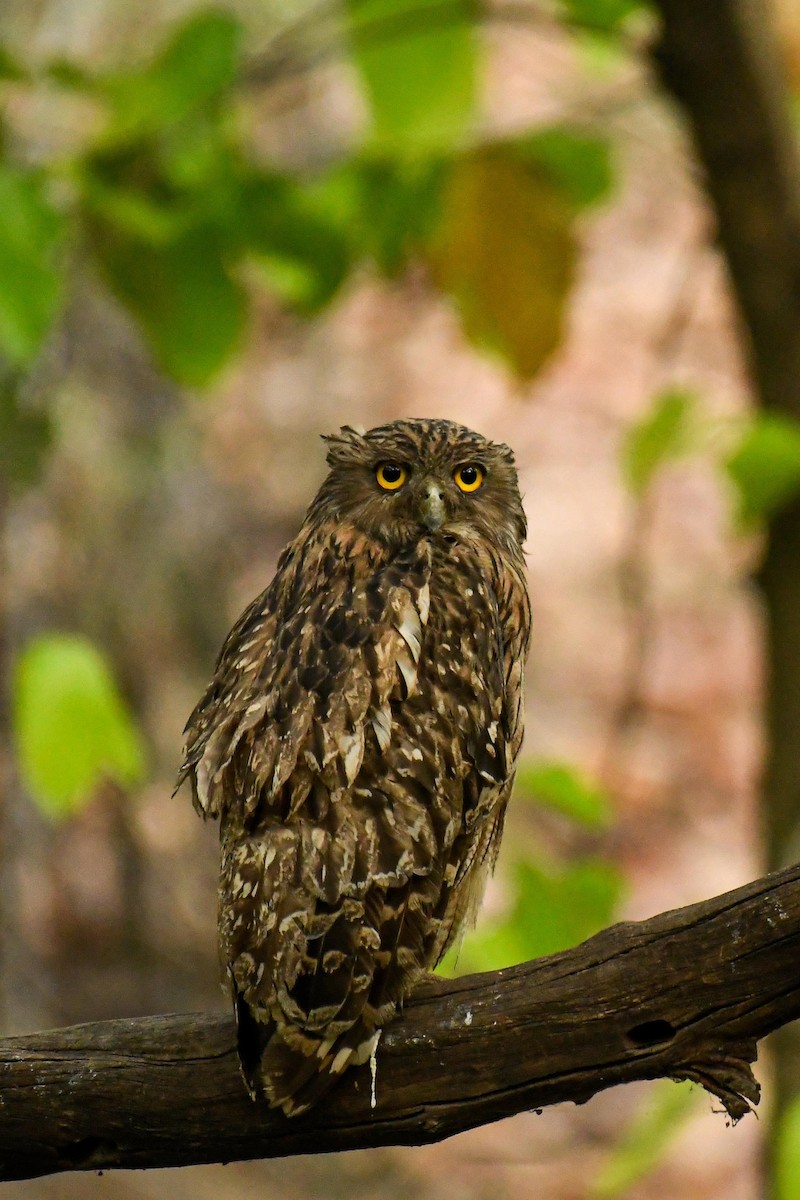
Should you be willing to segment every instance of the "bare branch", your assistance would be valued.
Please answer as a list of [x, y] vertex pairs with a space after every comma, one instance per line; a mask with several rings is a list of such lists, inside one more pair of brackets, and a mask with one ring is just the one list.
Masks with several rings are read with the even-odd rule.
[[179, 1015], [104, 1022], [0, 1041], [0, 1179], [9, 1180], [67, 1170], [169, 1166], [432, 1141], [505, 1116], [567, 1100], [579, 1103], [615, 1084], [661, 1076], [694, 1079], [719, 1098], [734, 1121], [759, 1101], [759, 1087], [750, 1070], [759, 1038], [800, 1014], [800, 865], [710, 900], [641, 922], [616, 925], [568, 952], [498, 972], [426, 984], [383, 1035], [378, 1055], [376, 1108], [370, 1106], [371, 1079], [368, 1065], [346, 1074], [340, 1086], [310, 1114], [290, 1120], [248, 1100], [236, 1066], [232, 1022], [220, 1016]]

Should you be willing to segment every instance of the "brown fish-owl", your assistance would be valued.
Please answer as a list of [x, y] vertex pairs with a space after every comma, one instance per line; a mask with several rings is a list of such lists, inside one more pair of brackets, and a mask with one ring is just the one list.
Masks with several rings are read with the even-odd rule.
[[526, 527], [511, 450], [451, 421], [401, 420], [363, 433], [348, 427], [327, 438], [329, 471], [297, 535], [281, 554], [274, 580], [241, 616], [222, 647], [212, 682], [188, 721], [181, 779], [190, 778], [197, 811], [220, 820], [219, 950], [236, 1011], [240, 1060], [248, 1089], [291, 1116], [306, 1110], [351, 1066], [370, 1058], [382, 1027], [474, 915], [497, 852], [522, 737], [523, 673], [531, 627], [522, 551]]

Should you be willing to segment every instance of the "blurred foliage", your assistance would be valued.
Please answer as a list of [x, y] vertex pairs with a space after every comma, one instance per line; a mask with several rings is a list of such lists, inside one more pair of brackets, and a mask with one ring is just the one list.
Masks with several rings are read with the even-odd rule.
[[13, 365], [23, 365], [33, 358], [57, 314], [63, 293], [63, 247], [66, 231], [66, 221], [48, 197], [48, 179], [45, 171], [17, 168], [0, 157], [0, 350]]
[[84, 638], [50, 633], [31, 640], [20, 656], [15, 669], [13, 716], [14, 734], [22, 778], [33, 799], [46, 814], [54, 818], [68, 817], [90, 800], [104, 780], [110, 779], [127, 788], [143, 779], [145, 760], [143, 746], [137, 729], [116, 688], [109, 667], [96, 649]]
[[688, 455], [705, 450], [732, 485], [735, 499], [735, 519], [741, 530], [747, 531], [761, 525], [800, 494], [800, 421], [781, 413], [759, 412], [744, 423], [739, 419], [722, 421], [702, 414], [698, 396], [680, 389], [668, 389], [656, 397], [649, 411], [627, 431], [621, 450], [621, 470], [629, 489], [639, 500], [645, 495], [660, 467]]
[[19, 81], [26, 79], [26, 73], [24, 69], [14, 56], [9, 52], [7, 48], [0, 44], [0, 82], [7, 80]]
[[6, 492], [13, 496], [33, 485], [39, 477], [46, 454], [50, 447], [52, 439], [52, 425], [49, 413], [34, 408], [23, 401], [16, 372], [9, 372], [5, 379], [0, 379], [0, 475]]
[[622, 468], [623, 476], [634, 495], [641, 498], [648, 489], [657, 470], [667, 462], [676, 459], [696, 445], [693, 434], [696, 400], [692, 394], [679, 390], [667, 390], [656, 397], [652, 409], [628, 430], [622, 449]]
[[588, 30], [606, 34], [613, 32], [631, 16], [645, 7], [641, 0], [562, 0], [568, 18]]
[[416, 154], [432, 149], [447, 149], [468, 130], [473, 114], [477, 91], [478, 58], [474, 27], [477, 14], [473, 0], [451, 0], [446, 4], [433, 5], [430, 0], [346, 0], [353, 59], [364, 81], [371, 114], [371, 135], [373, 139], [402, 153]]
[[[623, 893], [623, 878], [619, 870], [597, 853], [560, 864], [530, 854], [513, 862], [508, 882], [512, 898], [503, 917], [499, 921], [482, 923], [479, 929], [466, 935], [462, 946], [447, 956], [442, 968], [445, 973], [464, 973], [494, 970], [572, 947], [607, 926], [614, 918]], [[601, 790], [568, 764], [544, 761], [523, 763], [518, 774], [517, 800], [525, 799], [558, 812], [570, 825], [593, 832], [610, 824], [611, 814], [608, 802]]]
[[778, 413], [760, 413], [751, 423], [725, 464], [736, 490], [738, 502], [738, 518], [742, 526], [749, 527], [766, 520], [800, 493], [800, 422]]
[[563, 126], [555, 125], [521, 136], [512, 145], [515, 156], [545, 174], [563, 193], [565, 198], [578, 210], [595, 204], [607, 198], [613, 186], [613, 173], [608, 142], [601, 138], [589, 136]]
[[432, 253], [433, 278], [454, 298], [466, 335], [477, 345], [508, 360], [522, 377], [532, 377], [561, 340], [566, 298], [574, 277], [576, 250], [571, 227], [571, 212], [555, 186], [504, 151], [490, 148], [461, 159], [449, 173], [443, 199], [443, 219]]
[[567, 949], [578, 944], [612, 923], [623, 892], [623, 880], [619, 871], [611, 864], [597, 857], [573, 861], [561, 866], [544, 865], [532, 857], [515, 861], [509, 876], [509, 885], [513, 899], [505, 917], [496, 923], [489, 923], [464, 938], [463, 946], [445, 958], [444, 971], [451, 974], [456, 968], [459, 974], [495, 970]]
[[[166, 45], [142, 66], [95, 74], [73, 63], [59, 62], [32, 76], [6, 54], [2, 75], [14, 87], [58, 87], [87, 97], [98, 109], [98, 125], [70, 155], [30, 168], [0, 154], [0, 350], [15, 362], [28, 363], [36, 354], [63, 303], [66, 247], [77, 247], [99, 271], [139, 325], [162, 369], [191, 387], [207, 384], [240, 346], [250, 307], [246, 280], [260, 280], [286, 305], [308, 316], [328, 305], [352, 270], [367, 259], [388, 275], [399, 275], [412, 257], [428, 262], [433, 280], [453, 298], [470, 340], [502, 356], [514, 372], [529, 378], [558, 345], [577, 255], [574, 221], [579, 210], [608, 194], [612, 180], [608, 144], [566, 128], [543, 129], [500, 144], [475, 139], [479, 44], [474, 26], [480, 15], [468, 0], [433, 7], [429, 0], [350, 0], [345, 9], [347, 42], [364, 89], [370, 119], [365, 140], [320, 173], [301, 176], [255, 160], [238, 97], [246, 73], [242, 53], [245, 32], [234, 16], [214, 10], [197, 12], [175, 28]], [[614, 24], [608, 13], [596, 18], [609, 27]]]
[[421, 255], [430, 242], [441, 220], [441, 197], [448, 164], [444, 155], [412, 159], [394, 158], [367, 150], [346, 160], [306, 189], [306, 193], [328, 212], [348, 249], [349, 260], [356, 261], [362, 257], [373, 262], [381, 273], [389, 279], [400, 275], [412, 257]]
[[637, 1116], [623, 1134], [593, 1182], [589, 1195], [597, 1200], [610, 1200], [630, 1194], [630, 1189], [655, 1168], [686, 1121], [695, 1113], [704, 1093], [690, 1082], [675, 1083], [667, 1079], [651, 1084], [648, 1097]]
[[779, 1122], [775, 1135], [775, 1157], [774, 1200], [800, 1200], [800, 1096], [795, 1096], [785, 1107], [780, 1115]]
[[521, 794], [543, 806], [552, 808], [587, 828], [606, 828], [611, 824], [613, 816], [609, 800], [604, 791], [569, 764], [553, 761], [523, 762], [517, 773], [517, 790]]

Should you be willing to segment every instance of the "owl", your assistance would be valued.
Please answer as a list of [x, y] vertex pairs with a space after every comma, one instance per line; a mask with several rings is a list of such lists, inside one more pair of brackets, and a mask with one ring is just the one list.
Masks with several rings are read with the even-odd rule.
[[382, 1028], [473, 917], [498, 849], [523, 729], [523, 671], [529, 644], [530, 618], [522, 549], [526, 526], [511, 449], [447, 420], [402, 420], [363, 432], [347, 426], [327, 438], [329, 471], [298, 533], [279, 558], [276, 576], [240, 617], [222, 646], [212, 681], [188, 721], [180, 783], [188, 777], [199, 814], [220, 819], [219, 947], [237, 1021], [238, 1054], [248, 1091], [291, 1116], [306, 1111], [351, 1067], [371, 1057]]

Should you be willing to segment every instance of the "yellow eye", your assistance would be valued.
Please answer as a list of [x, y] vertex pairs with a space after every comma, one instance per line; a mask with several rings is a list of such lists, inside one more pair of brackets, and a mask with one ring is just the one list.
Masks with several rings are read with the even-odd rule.
[[484, 481], [485, 474], [482, 468], [476, 464], [469, 463], [461, 466], [457, 468], [454, 474], [454, 480], [461, 491], [465, 493], [469, 493], [477, 491], [482, 485]]
[[396, 491], [407, 481], [408, 473], [404, 467], [394, 462], [387, 462], [379, 465], [376, 470], [376, 478], [379, 485], [382, 489], [389, 491]]

